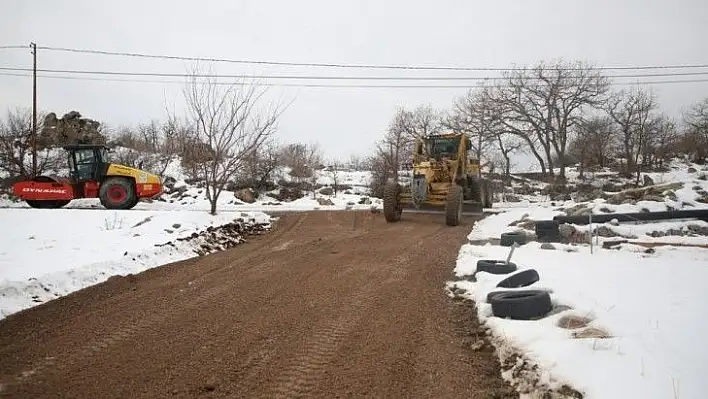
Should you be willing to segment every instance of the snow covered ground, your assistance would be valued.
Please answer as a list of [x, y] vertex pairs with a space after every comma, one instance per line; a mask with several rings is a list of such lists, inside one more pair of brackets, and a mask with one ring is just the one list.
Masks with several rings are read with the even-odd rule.
[[[564, 384], [584, 394], [584, 398], [704, 398], [703, 370], [708, 354], [708, 345], [696, 335], [708, 328], [708, 291], [705, 287], [708, 276], [708, 249], [667, 245], [649, 249], [638, 244], [652, 242], [667, 244], [708, 245], [708, 223], [700, 221], [669, 221], [650, 223], [595, 224], [591, 226], [572, 226], [583, 231], [602, 227], [617, 234], [636, 238], [611, 250], [595, 246], [592, 254], [588, 244], [543, 244], [533, 241], [516, 249], [511, 260], [521, 269], [534, 268], [540, 273], [540, 281], [524, 289], [542, 289], [550, 291], [555, 310], [547, 317], [535, 322], [495, 318], [486, 297], [506, 275], [495, 275], [484, 272], [476, 273], [476, 281], [468, 281], [462, 277], [474, 274], [479, 259], [507, 259], [509, 248], [478, 241], [499, 238], [501, 233], [523, 229], [531, 236], [534, 227], [523, 227], [518, 221], [550, 220], [553, 216], [564, 214], [578, 204], [569, 203], [541, 204], [511, 208], [477, 222], [468, 237], [472, 242], [461, 247], [454, 273], [461, 279], [450, 283], [449, 287], [465, 290], [461, 295], [476, 301], [479, 319], [486, 324], [502, 362], [504, 376], [522, 392], [533, 395], [545, 390], [563, 391]], [[587, 326], [574, 329], [561, 328], [557, 322], [568, 315], [588, 318]], [[616, 211], [639, 212], [646, 204], [624, 204]], [[590, 202], [588, 207], [595, 213], [602, 213], [600, 203]], [[692, 193], [687, 191], [682, 200], [693, 200]], [[666, 232], [673, 235], [657, 237], [655, 232]], [[654, 202], [656, 208], [665, 209], [664, 203]], [[574, 338], [579, 332], [589, 337]], [[598, 243], [611, 239], [600, 237]]]
[[[241, 213], [225, 212], [212, 216], [205, 212], [162, 211], [158, 210], [100, 211], [69, 209], [47, 210], [23, 209], [0, 209], [1, 224], [12, 228], [2, 228], [0, 239], [0, 318], [21, 310], [103, 281], [114, 275], [121, 275], [140, 272], [150, 268], [196, 256], [194, 244], [177, 240], [205, 230], [209, 226], [222, 226], [240, 218], [246, 223], [269, 223], [269, 216], [259, 212]], [[174, 246], [155, 246], [173, 241]]]

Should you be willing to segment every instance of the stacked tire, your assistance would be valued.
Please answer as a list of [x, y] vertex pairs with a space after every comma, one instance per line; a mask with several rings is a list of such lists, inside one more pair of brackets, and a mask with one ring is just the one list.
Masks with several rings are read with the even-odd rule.
[[508, 290], [491, 291], [487, 296], [487, 301], [492, 307], [492, 312], [495, 317], [506, 318], [517, 320], [533, 320], [545, 317], [552, 309], [552, 303], [549, 292], [542, 290], [516, 290], [516, 288], [527, 287], [539, 281], [540, 277], [536, 269], [526, 269], [516, 273], [518, 269], [516, 264], [502, 260], [490, 260], [484, 259], [478, 261], [476, 273], [481, 272], [486, 272], [499, 275], [506, 274], [511, 274], [497, 284], [496, 288], [507, 288]]
[[537, 241], [542, 242], [559, 242], [560, 240], [559, 222], [555, 220], [540, 220], [535, 222], [535, 230]]

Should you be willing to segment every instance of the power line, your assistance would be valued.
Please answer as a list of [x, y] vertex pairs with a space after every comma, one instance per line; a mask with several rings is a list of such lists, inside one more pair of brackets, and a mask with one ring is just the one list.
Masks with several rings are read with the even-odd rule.
[[0, 46], [0, 49], [28, 49], [29, 47], [30, 46], [24, 45], [25, 46], [17, 45], [3, 45], [5, 46]]
[[[422, 70], [470, 71], [498, 71], [496, 72], [519, 70], [524, 68], [471, 67], [445, 66], [387, 65], [330, 63], [314, 63], [274, 61], [245, 60], [207, 57], [199, 57], [164, 55], [126, 52], [119, 52], [46, 46], [38, 46], [37, 48], [43, 50], [100, 55], [172, 60], [219, 62], [227, 63], [284, 66], [318, 67], [364, 69]], [[707, 68], [708, 64], [690, 64], [688, 65], [651, 65], [629, 66], [617, 66], [595, 67], [600, 70], [640, 70], [663, 69], [680, 69]], [[556, 68], [550, 67], [547, 69], [569, 70], [581, 70], [581, 68]]]
[[[310, 84], [276, 83], [266, 83], [259, 86], [272, 87], [289, 87], [312, 88], [371, 88], [394, 89], [467, 89], [482, 88], [486, 86], [477, 84], [465, 85], [378, 85], [353, 84], [349, 85], [337, 84]], [[175, 80], [122, 79], [100, 78], [95, 78], [79, 76], [38, 75], [38, 77], [52, 79], [106, 82], [139, 83], [185, 84], [183, 81]], [[689, 83], [707, 83], [708, 79], [692, 79], [690, 80], [666, 80], [627, 82], [612, 82], [611, 84], [616, 86], [633, 85], [659, 85]], [[0, 72], [0, 76], [21, 77], [30, 77], [33, 75], [8, 72]], [[217, 85], [245, 85], [250, 84], [243, 82], [216, 82]]]
[[[468, 80], [472, 81], [503, 80], [503, 77], [484, 76], [480, 77], [462, 76], [463, 77], [441, 76], [424, 77], [398, 76], [332, 76], [310, 75], [255, 75], [207, 74], [170, 73], [148, 72], [108, 71], [74, 70], [42, 69], [37, 69], [37, 72], [74, 74], [83, 75], [141, 76], [150, 77], [175, 77], [224, 78], [247, 79], [277, 79], [300, 80], [388, 80], [431, 81], [454, 81], [459, 80], [463, 81]], [[644, 74], [607, 75], [608, 78], [633, 78], [656, 77], [689, 76], [701, 76], [708, 75], [708, 70], [699, 72], [679, 72]], [[0, 67], [0, 70], [26, 72], [33, 70], [29, 68], [11, 67]], [[529, 77], [528, 80], [538, 80], [541, 78]]]

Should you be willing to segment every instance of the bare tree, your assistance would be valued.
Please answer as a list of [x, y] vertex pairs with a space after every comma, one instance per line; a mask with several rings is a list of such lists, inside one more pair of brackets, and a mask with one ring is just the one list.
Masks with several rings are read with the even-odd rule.
[[331, 179], [333, 184], [332, 183], [333, 192], [335, 197], [337, 196], [340, 185], [340, 178], [342, 166], [342, 163], [335, 159], [331, 159], [328, 163], [326, 170], [327, 174]]
[[268, 190], [274, 188], [272, 181], [272, 174], [281, 164], [281, 155], [280, 150], [277, 145], [273, 140], [268, 140], [263, 145], [258, 148], [253, 150], [244, 157], [244, 162], [238, 178], [237, 185], [238, 188], [252, 188], [258, 190]]
[[248, 154], [257, 149], [274, 134], [277, 128], [277, 121], [285, 109], [281, 104], [269, 105], [266, 110], [257, 110], [267, 89], [255, 83], [240, 82], [225, 84], [212, 77], [200, 76], [198, 70], [194, 67], [184, 90], [184, 94], [191, 122], [195, 128], [195, 139], [208, 147], [211, 152], [202, 162], [196, 162], [200, 178], [205, 182], [206, 196], [210, 203], [210, 212], [216, 215], [218, 198], [228, 182], [236, 175]]
[[641, 88], [637, 87], [630, 90], [624, 90], [614, 93], [609, 100], [606, 107], [609, 116], [617, 126], [622, 153], [626, 163], [625, 171], [628, 176], [636, 172], [636, 185], [640, 181], [641, 167], [639, 159], [648, 141], [652, 120], [652, 112], [658, 106], [654, 95]]
[[[482, 167], [488, 166], [484, 164], [487, 153], [496, 145], [503, 145], [500, 130], [500, 125], [494, 117], [494, 111], [492, 102], [486, 87], [476, 91], [470, 90], [465, 95], [460, 97], [455, 100], [452, 110], [445, 122], [445, 126], [454, 131], [465, 133], [470, 137], [470, 142], [474, 153], [479, 162]], [[503, 152], [507, 147], [501, 147]], [[481, 176], [481, 167], [480, 166], [479, 172]]]
[[523, 143], [517, 136], [510, 134], [506, 134], [502, 132], [499, 132], [494, 135], [494, 139], [496, 142], [499, 154], [503, 160], [503, 177], [505, 182], [509, 183], [511, 179], [511, 165], [512, 167], [511, 155], [515, 153], [520, 152], [523, 147]]
[[317, 168], [321, 162], [321, 150], [317, 144], [313, 143], [293, 143], [284, 146], [281, 152], [283, 166], [290, 168], [289, 175], [299, 181], [308, 180], [314, 176]]
[[678, 136], [677, 126], [675, 120], [663, 114], [660, 114], [653, 117], [650, 123], [646, 141], [642, 151], [642, 167], [653, 166], [663, 166], [663, 162], [669, 158], [673, 154]]
[[592, 166], [604, 167], [610, 157], [610, 152], [615, 148], [615, 130], [611, 119], [605, 116], [593, 116], [581, 121], [576, 127], [576, 134], [569, 146], [569, 153], [577, 159], [579, 163], [579, 172], [581, 179], [587, 167]]
[[690, 153], [693, 157], [695, 162], [700, 163], [705, 163], [708, 153], [708, 98], [707, 98], [693, 106], [685, 113], [683, 118], [686, 129], [684, 141], [687, 145], [685, 146], [686, 152]]
[[[505, 73], [505, 83], [489, 91], [493, 101], [496, 116], [504, 125], [507, 131], [520, 137], [537, 159], [544, 175], [554, 176], [554, 157], [564, 161], [565, 157], [571, 130], [581, 120], [584, 109], [602, 106], [610, 82], [599, 70], [588, 64], [581, 62], [564, 62], [560, 61], [550, 65], [540, 63], [531, 69], [525, 68], [516, 69]], [[560, 178], [565, 179], [565, 164], [560, 162]]]
[[[0, 170], [8, 174], [12, 180], [32, 178], [32, 142], [31, 138], [32, 116], [31, 109], [8, 110], [4, 119], [0, 119]], [[47, 142], [37, 149], [37, 175], [47, 172], [57, 171], [66, 167], [66, 157], [53, 149], [52, 143]], [[43, 117], [38, 117], [38, 121], [42, 121]], [[42, 126], [38, 126], [39, 131]]]
[[443, 127], [443, 121], [441, 112], [433, 108], [429, 105], [421, 105], [411, 111], [401, 107], [397, 112], [394, 118], [393, 124], [405, 134], [410, 140], [440, 133]]

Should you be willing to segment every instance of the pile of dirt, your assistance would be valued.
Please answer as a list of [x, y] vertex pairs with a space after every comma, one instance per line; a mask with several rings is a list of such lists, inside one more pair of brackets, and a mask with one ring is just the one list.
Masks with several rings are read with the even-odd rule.
[[[270, 223], [266, 223], [258, 222], [254, 219], [245, 220], [242, 216], [230, 223], [216, 227], [210, 226], [205, 230], [198, 233], [196, 232], [187, 237], [179, 238], [174, 241], [187, 242], [194, 247], [193, 251], [200, 256], [226, 250], [247, 241], [247, 237], [257, 235], [265, 234], [271, 227]], [[176, 247], [176, 244], [172, 241], [162, 244], [156, 244], [156, 246], [171, 246]]]

